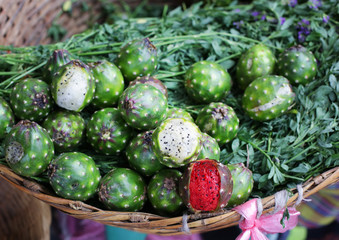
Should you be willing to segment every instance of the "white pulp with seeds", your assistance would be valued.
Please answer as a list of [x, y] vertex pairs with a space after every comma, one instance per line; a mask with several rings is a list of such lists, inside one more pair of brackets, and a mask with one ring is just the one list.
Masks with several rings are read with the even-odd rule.
[[183, 166], [197, 159], [202, 147], [201, 142], [202, 134], [198, 127], [192, 122], [182, 118], [172, 118], [166, 120], [157, 128], [153, 134], [153, 142], [154, 150], [159, 159], [161, 163], [169, 167], [178, 167]]

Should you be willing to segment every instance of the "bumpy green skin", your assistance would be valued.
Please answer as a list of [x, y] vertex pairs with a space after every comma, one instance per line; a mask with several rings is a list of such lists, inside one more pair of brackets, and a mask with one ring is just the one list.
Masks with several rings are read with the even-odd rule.
[[240, 58], [237, 64], [236, 69], [236, 78], [238, 87], [243, 90], [253, 81], [257, 78], [263, 76], [269, 75], [273, 73], [276, 61], [275, 57], [271, 50], [266, 46], [262, 44], [258, 44], [253, 46], [244, 53]]
[[157, 172], [166, 167], [161, 164], [159, 160], [155, 154], [152, 145], [153, 145], [152, 138], [153, 130], [150, 131], [142, 132], [132, 139], [128, 145], [126, 149], [126, 154], [130, 167], [136, 171], [144, 176], [152, 176]]
[[183, 118], [192, 122], [194, 122], [194, 120], [190, 113], [189, 113], [185, 110], [181, 108], [176, 107], [172, 107], [167, 110], [167, 118]]
[[279, 56], [276, 67], [276, 71], [277, 75], [280, 75], [285, 77], [289, 80], [292, 85], [306, 84], [312, 81], [316, 75], [317, 71], [317, 64], [316, 59], [311, 51], [307, 50], [304, 46], [299, 45], [287, 49]]
[[153, 150], [161, 163], [166, 166], [171, 168], [175, 168], [184, 166], [191, 162], [196, 160], [200, 153], [202, 146], [201, 142], [202, 134], [199, 128], [195, 123], [185, 119], [181, 118], [170, 118], [163, 121], [154, 131], [152, 136], [153, 144]]
[[212, 137], [218, 142], [219, 146], [223, 145], [234, 139], [238, 131], [239, 125], [239, 120], [233, 108], [225, 104], [220, 102], [211, 103], [203, 108], [199, 113], [196, 120], [196, 124], [198, 125], [202, 132], [206, 133]]
[[252, 173], [247, 167], [245, 167], [243, 163], [240, 163], [236, 164], [228, 164], [227, 166], [229, 169], [231, 173], [233, 181], [233, 190], [232, 195], [227, 205], [227, 206], [232, 207], [239, 205], [245, 202], [249, 197], [252, 191], [253, 187], [253, 182], [254, 184]]
[[26, 120], [22, 120], [14, 126], [6, 137], [4, 143], [5, 154], [5, 158], [8, 164], [13, 171], [20, 175], [28, 177], [36, 176], [40, 174], [46, 170], [48, 165], [52, 159], [54, 152], [54, 148], [53, 143], [47, 132], [39, 125], [37, 123]]
[[71, 55], [67, 50], [63, 49], [59, 49], [54, 51], [53, 52], [45, 66], [43, 72], [43, 80], [48, 83], [50, 84], [54, 75], [58, 72], [61, 67], [66, 64], [72, 59]]
[[228, 72], [220, 65], [214, 62], [208, 61], [201, 61], [192, 65], [187, 71], [185, 75], [185, 87], [187, 92], [189, 96], [197, 102], [204, 103], [208, 103], [221, 100], [223, 98], [227, 95], [231, 88], [231, 78]]
[[48, 168], [49, 181], [56, 194], [64, 198], [69, 199], [76, 200], [85, 201], [93, 196], [97, 192], [97, 188], [101, 179], [100, 172], [93, 159], [89, 156], [83, 153], [77, 152], [70, 152], [66, 153], [63, 153], [57, 157], [52, 160]]
[[59, 71], [55, 74], [52, 80], [51, 87], [52, 96], [57, 105], [62, 108], [73, 111], [79, 112], [83, 110], [91, 102], [95, 92], [95, 85], [93, 76], [90, 71], [88, 66], [78, 60], [73, 60], [61, 67]]
[[103, 154], [109, 155], [113, 155], [118, 153], [125, 149], [129, 141], [133, 135], [133, 129], [129, 127], [126, 123], [122, 118], [118, 109], [114, 108], [105, 108], [95, 112], [92, 116], [88, 122], [86, 127], [87, 133], [87, 140], [96, 151]]
[[125, 80], [129, 82], [135, 80], [139, 76], [150, 76], [154, 72], [157, 67], [158, 60], [156, 48], [147, 37], [143, 39], [139, 39], [131, 41], [121, 48], [120, 52], [117, 57], [116, 64], [119, 68], [123, 75]]
[[6, 138], [5, 137], [7, 133], [7, 129], [13, 126], [15, 122], [14, 115], [14, 114], [12, 110], [6, 100], [4, 100], [1, 96], [0, 99], [0, 140], [4, 138]]
[[92, 102], [93, 105], [98, 108], [111, 107], [117, 104], [120, 96], [124, 89], [125, 84], [124, 83], [124, 79], [120, 70], [114, 64], [104, 60], [100, 61], [93, 63], [89, 64], [92, 71], [93, 76], [95, 80], [95, 93]]
[[153, 176], [150, 181], [147, 187], [148, 198], [151, 204], [157, 213], [163, 216], [171, 216], [181, 213], [184, 208], [183, 200], [179, 194], [179, 181], [183, 173], [175, 169], [163, 169]]
[[27, 119], [33, 121], [39, 121], [43, 119], [48, 115], [52, 108], [53, 102], [48, 84], [41, 80], [32, 78], [28, 78], [16, 84], [12, 90], [10, 97], [10, 102], [13, 111], [16, 117], [20, 119]]
[[152, 85], [153, 86], [160, 90], [166, 97], [167, 99], [168, 97], [168, 92], [167, 88], [162, 82], [162, 81], [154, 77], [150, 76], [145, 76], [141, 77], [138, 77], [134, 80], [129, 83], [129, 86], [135, 85], [135, 84], [139, 83]]
[[100, 183], [99, 190], [99, 200], [109, 209], [119, 211], [138, 211], [142, 209], [146, 200], [146, 185], [144, 181], [140, 175], [134, 171], [130, 169], [126, 168], [116, 168], [107, 173], [102, 179]]
[[85, 121], [79, 113], [68, 111], [64, 111], [60, 110], [52, 113], [45, 119], [42, 125], [46, 130], [49, 134], [53, 142], [56, 151], [61, 152], [70, 151], [74, 149], [80, 144], [83, 137], [84, 132], [85, 128]]
[[147, 84], [137, 84], [127, 88], [120, 97], [118, 107], [121, 112], [123, 119], [132, 127], [141, 130], [149, 130], [153, 129], [159, 125], [166, 117], [168, 102], [167, 104], [167, 99], [163, 93], [155, 87]]
[[261, 77], [252, 82], [247, 88], [244, 93], [242, 100], [242, 105], [245, 111], [249, 117], [255, 120], [260, 121], [265, 121], [273, 119], [278, 117], [285, 113], [294, 101], [295, 95], [293, 92], [289, 82], [285, 77], [281, 76], [271, 75], [272, 76]]
[[212, 159], [218, 161], [220, 161], [220, 148], [218, 142], [212, 137], [205, 133], [202, 133], [202, 148], [200, 153], [198, 157], [198, 159]]

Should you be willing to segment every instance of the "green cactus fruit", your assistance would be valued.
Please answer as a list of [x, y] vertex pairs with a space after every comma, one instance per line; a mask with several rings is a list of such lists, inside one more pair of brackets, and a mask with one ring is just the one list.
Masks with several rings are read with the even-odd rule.
[[236, 79], [238, 87], [243, 90], [253, 81], [257, 78], [263, 76], [269, 75], [273, 73], [276, 61], [276, 59], [272, 51], [266, 46], [262, 44], [256, 44], [249, 49], [244, 53], [243, 53], [238, 62], [236, 68]]
[[98, 153], [102, 153], [108, 155], [113, 155], [118, 153], [125, 149], [129, 141], [132, 137], [133, 133], [133, 129], [129, 127], [126, 123], [122, 118], [118, 109], [114, 108], [105, 108], [95, 112], [91, 117], [87, 124], [86, 131], [87, 129], [87, 140], [91, 145]]
[[277, 75], [280, 75], [285, 77], [289, 80], [292, 85], [306, 84], [312, 81], [316, 75], [317, 71], [317, 64], [316, 59], [312, 52], [308, 50], [304, 46], [298, 45], [287, 49], [280, 55], [277, 62], [276, 71]]
[[43, 72], [43, 80], [48, 83], [50, 84], [52, 81], [52, 79], [56, 73], [60, 70], [61, 67], [68, 63], [72, 59], [71, 55], [67, 50], [63, 49], [59, 49], [54, 51], [53, 52], [45, 66]]
[[183, 173], [175, 169], [162, 169], [152, 177], [147, 187], [147, 192], [148, 198], [152, 206], [157, 213], [163, 216], [174, 216], [177, 214], [181, 214], [184, 209], [183, 201], [179, 193], [179, 181]]
[[272, 76], [261, 77], [252, 82], [246, 89], [243, 96], [242, 100], [242, 104], [245, 111], [249, 117], [255, 120], [260, 121], [265, 121], [270, 120], [276, 118], [280, 116], [287, 111], [293, 102], [295, 97], [289, 82], [285, 77], [281, 76], [271, 75]]
[[5, 158], [8, 164], [13, 171], [20, 175], [28, 177], [36, 176], [40, 174], [46, 170], [54, 154], [54, 148], [53, 143], [47, 132], [41, 126], [34, 122], [27, 120], [22, 120], [14, 126], [4, 140]]
[[111, 107], [117, 105], [119, 98], [122, 93], [124, 89], [125, 84], [124, 83], [124, 79], [120, 70], [112, 63], [105, 60], [101, 60], [93, 63], [90, 63], [89, 66], [91, 68], [93, 76], [95, 80], [95, 92], [94, 97], [92, 103], [95, 107], [100, 108]]
[[48, 167], [48, 171], [49, 181], [56, 194], [62, 197], [67, 199], [85, 201], [92, 197], [96, 192], [101, 179], [100, 172], [93, 159], [89, 156], [83, 153], [77, 152], [66, 152], [68, 153], [63, 153], [53, 159]]
[[200, 127], [201, 131], [206, 133], [212, 137], [218, 142], [219, 146], [223, 145], [234, 139], [237, 134], [239, 126], [239, 120], [233, 108], [225, 104], [220, 102], [211, 103], [203, 108], [198, 114], [196, 121], [196, 124]]
[[85, 122], [81, 115], [78, 113], [70, 111], [66, 111], [60, 110], [53, 113], [47, 116], [42, 125], [46, 130], [49, 134], [54, 144], [55, 149], [59, 152], [63, 152], [70, 151], [76, 148], [81, 142], [83, 138], [83, 134], [85, 129]]
[[15, 123], [14, 114], [12, 110], [6, 100], [4, 100], [1, 96], [0, 99], [0, 140], [4, 138], [7, 134], [8, 129], [12, 127], [14, 124]]
[[146, 200], [146, 185], [142, 177], [138, 173], [133, 170], [126, 168], [115, 168], [106, 174], [102, 179], [99, 186], [99, 200], [109, 209], [117, 211], [138, 211], [142, 209]]
[[164, 94], [159, 90], [155, 87], [147, 84], [136, 84], [125, 89], [124, 93], [120, 96], [118, 108], [121, 112], [122, 116], [127, 123], [132, 127], [141, 130], [149, 130], [153, 129], [159, 125], [166, 117], [168, 103], [166, 98]]
[[10, 98], [10, 102], [13, 111], [16, 117], [20, 119], [27, 119], [33, 121], [39, 121], [45, 118], [49, 114], [52, 109], [53, 102], [48, 84], [41, 80], [32, 78], [28, 78], [17, 83], [14, 87], [11, 92]]
[[208, 159], [200, 159], [202, 160], [195, 161], [189, 164], [182, 177], [179, 182], [179, 191], [185, 205], [193, 212], [211, 212], [216, 211], [226, 206], [232, 194], [233, 186], [233, 180], [230, 171], [227, 166], [214, 160]]
[[185, 110], [181, 108], [176, 107], [172, 107], [167, 110], [167, 118], [183, 118], [189, 121], [194, 122], [194, 120], [190, 113]]
[[232, 195], [227, 205], [227, 206], [232, 207], [239, 205], [245, 202], [249, 197], [252, 191], [253, 187], [253, 182], [254, 184], [252, 173], [247, 167], [245, 167], [243, 163], [240, 163], [236, 164], [228, 164], [227, 166], [229, 169], [231, 173], [233, 181], [233, 190]]
[[202, 133], [202, 149], [198, 157], [198, 159], [212, 159], [218, 161], [220, 161], [220, 148], [218, 142], [212, 137], [205, 133]]
[[138, 77], [134, 80], [129, 83], [129, 86], [135, 85], [135, 84], [139, 83], [152, 85], [153, 86], [160, 90], [166, 97], [167, 99], [168, 97], [168, 92], [167, 88], [162, 82], [162, 81], [152, 76], [144, 76], [142, 77]]
[[201, 61], [194, 64], [186, 71], [185, 78], [185, 87], [187, 92], [189, 96], [197, 102], [204, 103], [208, 103], [220, 100], [226, 96], [230, 90], [232, 85], [231, 78], [229, 74], [222, 66], [217, 63], [209, 61]]
[[135, 137], [131, 140], [126, 149], [126, 154], [130, 167], [136, 171], [144, 176], [152, 176], [157, 172], [165, 167], [165, 166], [161, 164], [159, 160], [153, 151], [153, 146], [152, 138], [153, 130], [140, 133]]
[[121, 48], [120, 52], [117, 57], [116, 64], [121, 71], [123, 75], [125, 80], [129, 82], [135, 80], [139, 76], [150, 76], [154, 72], [157, 67], [158, 60], [156, 48], [147, 37], [143, 39], [139, 39], [131, 41]]
[[192, 122], [182, 118], [170, 118], [162, 122], [155, 130], [152, 136], [153, 142], [153, 149], [155, 153], [158, 157], [160, 162], [166, 166], [171, 168], [174, 167], [174, 168], [183, 166], [197, 159], [202, 147], [201, 142], [202, 134], [198, 127]]
[[63, 66], [54, 76], [52, 80], [51, 88], [52, 96], [57, 105], [62, 108], [73, 111], [79, 112], [83, 110], [92, 100], [95, 90], [95, 86], [94, 79], [90, 71], [88, 66], [78, 60], [73, 60]]

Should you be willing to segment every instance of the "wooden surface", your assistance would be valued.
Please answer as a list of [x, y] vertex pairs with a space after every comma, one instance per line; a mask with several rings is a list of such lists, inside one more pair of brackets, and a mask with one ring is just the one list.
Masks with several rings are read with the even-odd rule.
[[51, 210], [50, 206], [28, 194], [21, 191], [0, 177], [0, 239], [5, 240], [5, 239], [22, 240], [48, 240], [50, 237], [51, 215]]

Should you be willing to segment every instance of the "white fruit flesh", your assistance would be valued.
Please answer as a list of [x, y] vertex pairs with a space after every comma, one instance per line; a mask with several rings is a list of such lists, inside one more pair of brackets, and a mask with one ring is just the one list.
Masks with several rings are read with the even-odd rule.
[[88, 90], [90, 82], [88, 73], [82, 69], [78, 69], [78, 67], [73, 66], [69, 68], [68, 67], [63, 76], [57, 84], [57, 94], [56, 103], [61, 107], [70, 110], [76, 111], [82, 107], [85, 103], [86, 94]]
[[182, 119], [174, 118], [170, 119], [161, 131], [158, 138], [159, 139], [160, 151], [166, 156], [176, 159], [176, 162], [179, 164], [196, 153], [198, 148], [200, 147], [200, 141], [201, 133], [195, 124], [189, 121], [186, 121]]

